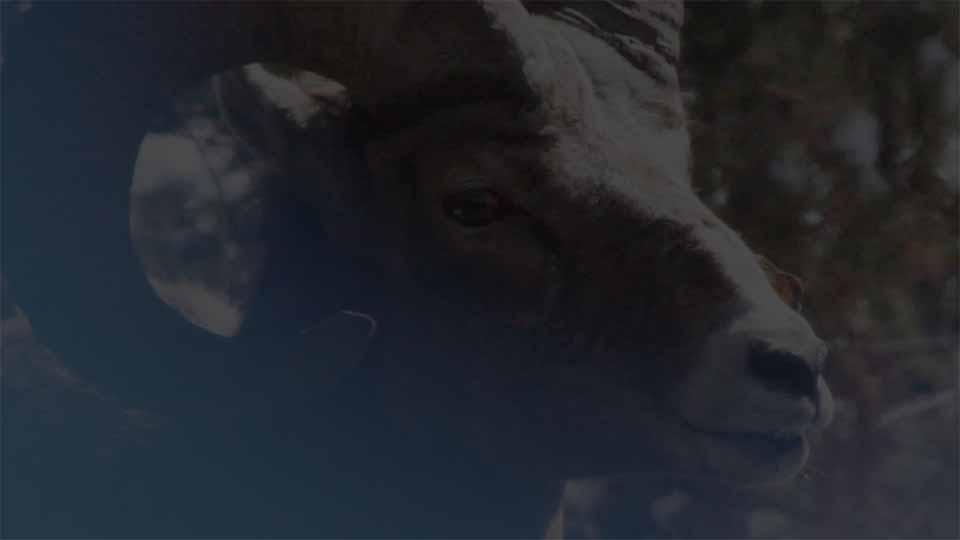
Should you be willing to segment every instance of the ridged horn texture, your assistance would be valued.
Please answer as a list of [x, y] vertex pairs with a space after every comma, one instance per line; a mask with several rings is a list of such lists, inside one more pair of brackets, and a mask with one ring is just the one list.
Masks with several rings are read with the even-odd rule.
[[639, 70], [664, 84], [676, 87], [678, 83], [676, 74], [680, 53], [680, 32], [683, 22], [683, 6], [681, 1], [601, 0], [599, 1], [539, 2], [534, 1], [524, 3], [531, 13], [547, 15], [564, 21], [585, 31], [609, 44]]

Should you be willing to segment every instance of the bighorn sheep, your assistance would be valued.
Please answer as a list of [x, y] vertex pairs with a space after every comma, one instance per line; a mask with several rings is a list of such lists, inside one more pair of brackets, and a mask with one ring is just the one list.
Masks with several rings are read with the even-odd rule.
[[[4, 264], [20, 301], [45, 339], [81, 373], [124, 399], [173, 418], [182, 437], [95, 477], [118, 487], [116, 512], [83, 495], [92, 483], [71, 480], [21, 492], [20, 509], [55, 502], [75, 511], [76, 534], [524, 536], [540, 535], [565, 479], [652, 468], [750, 485], [789, 479], [801, 469], [809, 452], [806, 434], [830, 421], [831, 399], [821, 374], [826, 348], [791, 304], [795, 284], [757, 256], [697, 198], [689, 184], [687, 136], [677, 77], [682, 6], [677, 2], [476, 2], [158, 3], [40, 4], [4, 20]], [[363, 356], [335, 385], [321, 387], [315, 375], [328, 351], [307, 362], [290, 360], [306, 338], [271, 312], [270, 290], [250, 300], [249, 320], [229, 325], [232, 340], [211, 337], [164, 308], [147, 285], [129, 240], [127, 199], [136, 147], [160, 109], [182, 89], [218, 72], [257, 61], [285, 63], [321, 74], [345, 86], [351, 105], [340, 121], [351, 174], [302, 179], [277, 196], [310, 207], [317, 232], [300, 250], [313, 253], [312, 279], [327, 286], [310, 299], [317, 313], [347, 309], [370, 315], [378, 327]], [[335, 330], [347, 340], [352, 322]]]

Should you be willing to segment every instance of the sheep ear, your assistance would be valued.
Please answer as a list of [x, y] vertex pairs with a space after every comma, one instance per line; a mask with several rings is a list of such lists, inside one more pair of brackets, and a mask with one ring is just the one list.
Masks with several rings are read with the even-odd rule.
[[761, 255], [757, 255], [758, 260], [774, 290], [785, 303], [797, 311], [801, 311], [802, 307], [802, 299], [805, 287], [804, 282], [798, 277], [782, 270], [775, 265], [767, 258]]

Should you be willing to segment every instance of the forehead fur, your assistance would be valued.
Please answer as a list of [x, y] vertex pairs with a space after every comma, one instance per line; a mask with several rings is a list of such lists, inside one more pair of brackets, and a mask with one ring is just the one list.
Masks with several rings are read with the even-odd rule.
[[[458, 106], [456, 115], [449, 109], [418, 125], [427, 138], [457, 138], [463, 131], [527, 136], [538, 134], [551, 143], [539, 148], [543, 181], [551, 187], [549, 192], [567, 199], [589, 216], [592, 205], [614, 200], [636, 217], [649, 221], [664, 221], [682, 225], [686, 236], [712, 258], [747, 304], [767, 306], [768, 311], [784, 311], [746, 244], [697, 199], [690, 186], [690, 143], [676, 75], [678, 45], [668, 37], [678, 35], [679, 22], [677, 18], [657, 17], [643, 21], [649, 35], [632, 38], [604, 25], [604, 8], [588, 3], [572, 9], [523, 11], [517, 4], [492, 3], [485, 6], [495, 26], [506, 27], [523, 61], [523, 70], [537, 105], [531, 109], [521, 108], [513, 98], [498, 104]], [[403, 138], [415, 147], [420, 137], [410, 137], [408, 131]]]
[[[544, 162], [548, 164], [550, 183], [583, 201], [614, 199], [649, 220], [663, 220], [683, 225], [690, 238], [715, 261], [743, 301], [778, 319], [791, 316], [788, 309], [779, 301], [742, 238], [719, 220], [695, 195], [690, 186], [690, 145], [675, 69], [677, 49], [664, 42], [649, 46], [636, 42], [624, 49], [622, 35], [595, 31], [589, 18], [568, 9], [561, 12], [536, 15], [530, 19], [538, 40], [525, 43], [528, 59], [526, 72], [542, 101], [543, 131], [556, 141]], [[638, 67], [637, 52], [644, 57], [645, 63]], [[654, 34], [671, 35], [666, 30]]]
[[537, 26], [545, 40], [551, 44], [558, 83], [547, 100], [552, 128], [567, 136], [574, 136], [593, 156], [601, 148], [606, 168], [611, 174], [603, 181], [607, 185], [621, 177], [621, 189], [632, 190], [651, 182], [667, 182], [687, 185], [689, 181], [689, 139], [676, 85], [662, 82], [646, 71], [636, 69], [629, 61], [608, 43], [570, 24], [545, 17], [537, 17]]

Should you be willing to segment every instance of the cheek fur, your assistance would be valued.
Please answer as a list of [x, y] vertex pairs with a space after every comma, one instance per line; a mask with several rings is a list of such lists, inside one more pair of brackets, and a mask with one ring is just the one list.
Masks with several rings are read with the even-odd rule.
[[510, 319], [531, 317], [542, 310], [548, 271], [548, 253], [522, 218], [509, 218], [499, 223], [479, 230], [467, 230], [448, 220], [433, 223], [428, 235], [420, 236], [431, 246], [424, 250], [419, 266], [420, 279], [425, 286], [434, 287], [444, 285], [451, 299], [456, 299], [467, 307], [487, 308], [510, 315]]

